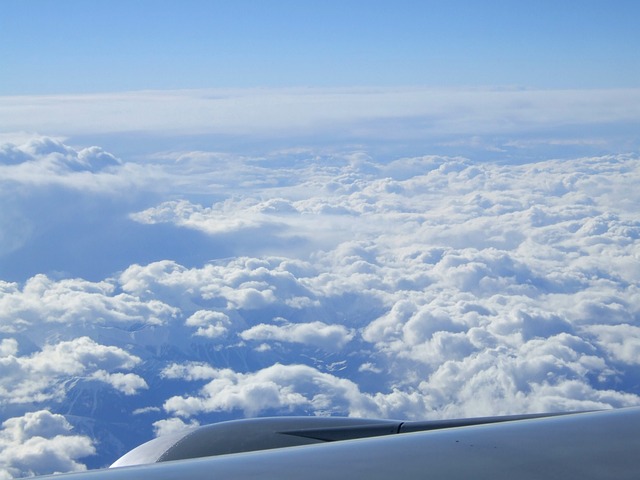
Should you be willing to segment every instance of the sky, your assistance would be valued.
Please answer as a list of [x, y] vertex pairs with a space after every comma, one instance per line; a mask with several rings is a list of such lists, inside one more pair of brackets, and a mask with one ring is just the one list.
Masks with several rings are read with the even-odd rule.
[[444, 2], [72, 1], [4, 0], [0, 6], [0, 306], [0, 480], [107, 466], [128, 450], [153, 437], [212, 422], [268, 415], [334, 415], [412, 420], [625, 407], [640, 404], [640, 126], [638, 2]]
[[277, 87], [416, 86], [513, 86], [547, 88], [614, 88], [637, 87], [640, 75], [636, 22], [640, 8], [636, 1], [541, 1], [537, 2], [487, 1], [362, 1], [358, 0], [317, 2], [240, 0], [234, 2], [194, 0], [179, 2], [160, 0], [115, 1], [77, 0], [4, 0], [0, 11], [0, 57], [3, 67], [0, 79], [0, 95], [86, 93], [152, 89]]

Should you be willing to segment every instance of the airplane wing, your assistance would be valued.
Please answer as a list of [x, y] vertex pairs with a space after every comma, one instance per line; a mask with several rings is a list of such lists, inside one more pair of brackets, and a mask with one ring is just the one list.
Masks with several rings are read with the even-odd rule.
[[401, 422], [382, 420], [289, 417], [229, 422], [203, 427], [172, 437], [161, 437], [139, 447], [120, 459], [111, 468], [54, 476], [58, 480], [117, 480], [144, 478], [151, 480], [257, 479], [298, 480], [335, 480], [361, 478], [376, 480], [395, 478], [456, 480], [461, 479], [521, 480], [536, 479], [640, 479], [640, 407], [614, 410], [563, 414], [527, 415], [427, 422]]

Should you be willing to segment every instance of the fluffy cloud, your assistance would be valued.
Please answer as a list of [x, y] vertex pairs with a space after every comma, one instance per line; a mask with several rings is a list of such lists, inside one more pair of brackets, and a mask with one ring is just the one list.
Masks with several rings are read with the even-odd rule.
[[[317, 413], [348, 412], [359, 415], [370, 411], [376, 407], [367, 397], [361, 394], [356, 384], [351, 381], [327, 374], [305, 365], [286, 365], [276, 364], [259, 371], [245, 374], [226, 369], [210, 369], [206, 376], [212, 380], [202, 388], [200, 395], [181, 397], [177, 396], [169, 398], [164, 404], [165, 410], [176, 415], [189, 416], [204, 412], [242, 410], [246, 416], [254, 416], [265, 410], [290, 411], [300, 409]], [[201, 372], [201, 365], [187, 365], [179, 367], [193, 377], [190, 370], [195, 367]], [[176, 365], [167, 370], [165, 374], [175, 375]], [[198, 372], [197, 377], [203, 377]]]
[[132, 215], [132, 219], [144, 224], [171, 223], [184, 227], [200, 230], [210, 234], [224, 233], [247, 229], [258, 229], [268, 223], [268, 219], [253, 207], [248, 215], [237, 217], [233, 214], [239, 207], [232, 202], [226, 201], [221, 204], [211, 208], [207, 208], [183, 200], [166, 202], [159, 206]]
[[144, 302], [133, 296], [121, 293], [115, 293], [115, 285], [109, 281], [91, 282], [80, 279], [63, 279], [57, 281], [41, 274], [31, 278], [21, 287], [18, 283], [0, 281], [0, 331], [9, 332], [20, 332], [33, 326], [43, 323], [67, 325], [71, 324], [110, 325], [142, 323], [152, 325], [162, 324], [177, 314], [177, 309], [157, 300]]
[[153, 423], [155, 435], [157, 437], [173, 434], [181, 431], [199, 426], [198, 422], [192, 419], [188, 424], [179, 418], [173, 418], [160, 420]]
[[328, 350], [341, 350], [352, 339], [354, 335], [353, 331], [348, 329], [342, 325], [328, 325], [322, 322], [315, 322], [296, 324], [289, 323], [285, 321], [281, 324], [258, 324], [240, 333], [240, 337], [245, 340], [260, 341], [274, 341], [300, 343], [319, 347]]
[[[0, 269], [3, 273], [3, 279], [24, 281], [39, 273], [57, 277], [81, 277], [96, 280], [102, 279], [138, 260], [137, 252], [147, 253], [149, 243], [162, 243], [162, 239], [136, 236], [136, 224], [128, 219], [128, 214], [147, 204], [149, 195], [156, 195], [176, 178], [169, 180], [162, 167], [123, 162], [110, 153], [96, 146], [86, 148], [71, 146], [56, 138], [34, 136], [17, 145], [9, 144], [0, 145]], [[152, 259], [158, 252], [149, 252]]]
[[501, 413], [517, 411], [558, 411], [592, 409], [638, 405], [638, 395], [606, 388], [608, 377], [615, 377], [616, 373], [609, 367], [592, 344], [578, 337], [566, 334], [560, 334], [546, 338], [540, 338], [527, 342], [514, 351], [503, 345], [493, 349], [488, 348], [462, 359], [443, 362], [419, 388], [431, 398], [432, 404], [449, 416], [474, 415], [489, 411]]
[[201, 310], [198, 310], [185, 321], [185, 325], [198, 327], [195, 335], [201, 336], [209, 338], [214, 338], [224, 336], [228, 331], [231, 322], [228, 316], [221, 312]]
[[[123, 290], [137, 297], [145, 298], [159, 290], [174, 301], [192, 308], [194, 303], [205, 300], [213, 304], [218, 304], [230, 310], [240, 309], [255, 310], [282, 303], [294, 307], [307, 304], [313, 301], [312, 294], [302, 281], [289, 270], [296, 269], [297, 262], [282, 258], [269, 257], [261, 259], [253, 258], [238, 258], [227, 264], [210, 264], [200, 268], [189, 269], [170, 261], [156, 262], [145, 266], [135, 265], [122, 272], [119, 279]], [[184, 304], [189, 299], [182, 294], [186, 289], [190, 292], [191, 302]], [[199, 318], [190, 321], [199, 323]]]
[[77, 149], [65, 144], [61, 140], [50, 137], [34, 136], [22, 144], [16, 145], [9, 143], [5, 143], [0, 146], [0, 169], [3, 183], [15, 183], [35, 186], [58, 185], [77, 189], [99, 191], [104, 190], [113, 186], [130, 184], [130, 180], [118, 175], [123, 165], [122, 161], [110, 153], [97, 146]]
[[61, 400], [74, 380], [80, 378], [87, 378], [103, 382], [128, 395], [133, 394], [139, 389], [147, 387], [145, 381], [136, 374], [107, 373], [114, 370], [128, 370], [139, 364], [141, 360], [118, 347], [101, 345], [87, 337], [81, 337], [74, 340], [45, 345], [41, 350], [30, 355], [18, 356], [18, 343], [13, 339], [6, 339], [2, 341], [3, 354], [0, 358], [0, 398], [3, 403], [29, 403]]
[[53, 172], [58, 171], [83, 171], [96, 172], [105, 168], [117, 166], [121, 164], [120, 160], [115, 157], [101, 148], [96, 146], [82, 149], [78, 151], [68, 146], [57, 140], [47, 137], [33, 139], [20, 147], [11, 149], [14, 151], [23, 151], [25, 155], [20, 163], [30, 162], [37, 163], [42, 163]]
[[141, 389], [147, 389], [148, 386], [144, 379], [135, 374], [129, 373], [125, 374], [121, 373], [109, 373], [103, 370], [99, 370], [92, 374], [91, 378], [101, 381], [110, 385], [115, 389], [127, 395], [135, 395]]
[[611, 358], [625, 365], [636, 365], [640, 364], [640, 329], [638, 326], [626, 324], [611, 325], [603, 324], [599, 325], [595, 324], [586, 328], [586, 330], [597, 338], [597, 342], [608, 354]]
[[95, 454], [96, 450], [91, 439], [86, 436], [71, 434], [72, 427], [62, 415], [53, 414], [47, 410], [41, 410], [27, 413], [21, 417], [10, 418], [4, 421], [0, 433], [0, 478], [5, 479], [37, 475], [86, 470], [86, 466], [77, 460]]

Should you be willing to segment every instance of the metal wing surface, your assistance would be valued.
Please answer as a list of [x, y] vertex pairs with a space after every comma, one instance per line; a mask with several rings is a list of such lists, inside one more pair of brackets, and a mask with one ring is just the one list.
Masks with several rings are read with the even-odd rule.
[[[457, 480], [478, 479], [504, 480], [553, 479], [640, 479], [640, 408], [623, 409], [580, 413], [454, 420], [439, 422], [405, 422], [339, 419], [327, 424], [322, 420], [299, 424], [296, 419], [262, 419], [238, 435], [240, 445], [250, 444], [262, 431], [262, 439], [244, 449], [233, 446], [233, 428], [210, 429], [209, 434], [196, 435], [193, 445], [203, 446], [212, 437], [218, 438], [221, 445], [231, 444], [230, 452], [207, 453], [207, 446], [193, 457], [188, 438], [194, 438], [192, 432], [170, 440], [149, 442], [147, 452], [124, 461], [112, 468], [54, 476], [58, 480], [118, 480], [141, 478], [152, 480], [256, 479], [301, 480], [335, 480], [361, 478], [373, 480], [399, 478], [410, 480], [425, 479]], [[274, 435], [293, 438], [291, 445], [272, 445]], [[168, 456], [161, 457], [182, 442], [188, 442]], [[140, 461], [157, 462], [132, 466]]]

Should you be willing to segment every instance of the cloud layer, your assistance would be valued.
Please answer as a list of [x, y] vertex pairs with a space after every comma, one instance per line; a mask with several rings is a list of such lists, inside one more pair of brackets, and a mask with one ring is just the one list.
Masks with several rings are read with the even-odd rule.
[[[82, 468], [79, 459], [92, 453], [90, 436], [100, 429], [78, 418], [100, 416], [113, 426], [100, 443], [115, 452], [131, 447], [112, 439], [135, 427], [147, 435], [168, 433], [187, 426], [240, 416], [276, 414], [345, 415], [414, 419], [614, 407], [640, 404], [638, 377], [640, 278], [639, 158], [631, 153], [506, 164], [439, 155], [400, 157], [383, 161], [361, 149], [334, 151], [295, 149], [255, 155], [232, 155], [208, 151], [162, 152], [134, 165], [96, 147], [73, 147], [59, 140], [42, 138], [0, 148], [2, 192], [18, 192], [21, 203], [8, 193], [0, 193], [5, 224], [17, 227], [0, 237], [3, 263], [23, 254], [29, 245], [42, 245], [43, 225], [27, 215], [26, 204], [44, 198], [53, 213], [82, 204], [65, 226], [107, 212], [128, 228], [111, 230], [109, 241], [127, 251], [126, 261], [98, 279], [51, 270], [0, 283], [0, 403], [5, 420], [0, 454], [7, 475]], [[33, 468], [16, 453], [25, 444], [54, 441], [74, 443], [65, 457], [51, 445], [47, 470]], [[13, 429], [33, 417], [59, 426], [55, 433], [37, 436]], [[161, 232], [140, 250], [127, 237], [140, 228], [136, 243]], [[76, 251], [83, 240], [67, 235], [67, 243]], [[104, 252], [97, 248], [87, 250], [97, 259]], [[126, 196], [130, 185], [136, 185], [136, 195]], [[74, 417], [77, 436], [68, 431]]]
[[348, 88], [214, 89], [167, 91], [149, 91], [108, 94], [0, 97], [0, 128], [0, 132], [13, 134], [23, 138], [29, 133], [41, 132], [64, 137], [103, 135], [119, 135], [121, 146], [128, 141], [124, 134], [134, 132], [157, 136], [154, 142], [163, 143], [163, 138], [172, 137], [171, 148], [184, 143], [179, 137], [188, 134], [193, 141], [199, 135], [215, 139], [208, 147], [221, 143], [232, 144], [237, 151], [256, 143], [264, 145], [275, 142], [286, 148], [297, 146], [300, 141], [330, 147], [355, 143], [395, 152], [412, 144], [412, 153], [424, 153], [424, 144], [432, 148], [454, 147], [446, 151], [504, 152], [517, 151], [521, 157], [526, 151], [544, 146], [581, 148], [586, 147], [605, 152], [638, 149], [638, 143], [632, 132], [637, 131], [640, 94], [639, 89], [577, 90], [535, 90], [515, 88]]

